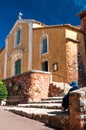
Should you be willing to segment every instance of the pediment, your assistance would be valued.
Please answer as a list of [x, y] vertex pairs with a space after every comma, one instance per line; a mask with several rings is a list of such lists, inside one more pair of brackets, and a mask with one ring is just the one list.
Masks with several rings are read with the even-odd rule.
[[10, 31], [5, 39], [5, 40], [9, 38], [9, 36], [18, 25], [19, 27], [19, 23], [21, 27], [21, 23], [27, 23], [25, 21], [21, 20], [17, 20]]

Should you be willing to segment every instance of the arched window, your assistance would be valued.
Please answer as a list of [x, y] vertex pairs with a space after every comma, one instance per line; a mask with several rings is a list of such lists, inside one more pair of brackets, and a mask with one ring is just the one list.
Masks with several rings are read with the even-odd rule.
[[15, 46], [20, 44], [21, 38], [21, 29], [19, 28], [15, 31], [14, 38], [14, 42]]
[[47, 53], [48, 51], [48, 40], [46, 35], [45, 38], [44, 36], [41, 40], [41, 55]]

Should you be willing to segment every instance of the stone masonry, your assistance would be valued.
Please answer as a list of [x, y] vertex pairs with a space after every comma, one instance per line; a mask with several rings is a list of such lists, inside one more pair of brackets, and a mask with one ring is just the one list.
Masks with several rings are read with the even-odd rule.
[[[76, 90], [70, 93], [70, 108], [68, 113], [68, 111], [64, 112], [60, 111], [62, 110], [53, 109], [49, 108], [50, 109], [44, 109], [44, 103], [42, 107], [42, 103], [41, 105], [41, 109], [40, 107], [28, 107], [32, 104], [19, 104], [18, 107], [6, 107], [6, 110], [9, 110], [13, 112], [22, 116], [26, 116], [25, 117], [33, 119], [38, 120], [45, 123], [46, 124], [52, 127], [55, 127], [56, 129], [65, 130], [86, 130], [86, 87], [85, 87], [83, 88], [82, 88], [78, 90]], [[34, 106], [36, 105], [33, 102]], [[52, 106], [54, 106], [53, 104], [52, 102]], [[57, 105], [58, 107], [58, 102]], [[39, 104], [37, 105], [39, 106]], [[49, 99], [48, 100], [49, 102]], [[47, 103], [48, 105], [48, 102]]]
[[[21, 96], [23, 96], [23, 100], [19, 103], [25, 103], [29, 101], [35, 101], [35, 100], [37, 101], [42, 99], [46, 99], [44, 98], [48, 97], [48, 91], [51, 78], [51, 73], [47, 72], [37, 71], [33, 70], [35, 71], [30, 71], [26, 73], [21, 74], [7, 79], [3, 81], [5, 82], [8, 89], [9, 94], [8, 99], [10, 98], [11, 101], [13, 99], [14, 101], [16, 97], [20, 95]], [[14, 95], [14, 99], [13, 97]]]
[[86, 87], [85, 87], [83, 88], [82, 88], [71, 93], [70, 94], [70, 130], [86, 130]]

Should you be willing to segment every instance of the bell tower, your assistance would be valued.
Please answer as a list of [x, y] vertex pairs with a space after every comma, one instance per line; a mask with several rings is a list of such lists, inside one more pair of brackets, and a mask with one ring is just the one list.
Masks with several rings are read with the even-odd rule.
[[86, 53], [86, 10], [83, 11], [77, 15], [80, 17], [81, 23], [81, 29], [83, 32], [84, 36], [84, 40], [85, 50], [85, 55]]
[[86, 32], [86, 10], [83, 11], [77, 15], [80, 17], [81, 23], [81, 29], [85, 34]]

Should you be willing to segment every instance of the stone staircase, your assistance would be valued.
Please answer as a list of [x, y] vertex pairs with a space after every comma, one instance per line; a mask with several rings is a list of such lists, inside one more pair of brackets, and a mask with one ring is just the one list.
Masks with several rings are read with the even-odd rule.
[[51, 109], [57, 109], [61, 110], [62, 106], [61, 104], [62, 102], [62, 98], [64, 97], [60, 96], [58, 97], [48, 97], [45, 99], [37, 102], [35, 101], [36, 102], [31, 101], [33, 102], [28, 102], [28, 104], [19, 104], [18, 107], [22, 107], [33, 108], [38, 108]]
[[[9, 110], [9, 111], [13, 112], [22, 116], [24, 116], [28, 118], [34, 119], [42, 122], [52, 127], [58, 128], [59, 130], [59, 128], [62, 129], [68, 127], [69, 123], [69, 113], [67, 112], [62, 112], [62, 107], [61, 102], [62, 104], [62, 98], [64, 97], [60, 96], [57, 96], [59, 97], [49, 97], [44, 100], [37, 102], [30, 102], [27, 104], [18, 104], [18, 106], [7, 106], [6, 105], [5, 110]], [[66, 121], [67, 123], [65, 123]], [[68, 123], [68, 125], [66, 124]]]

